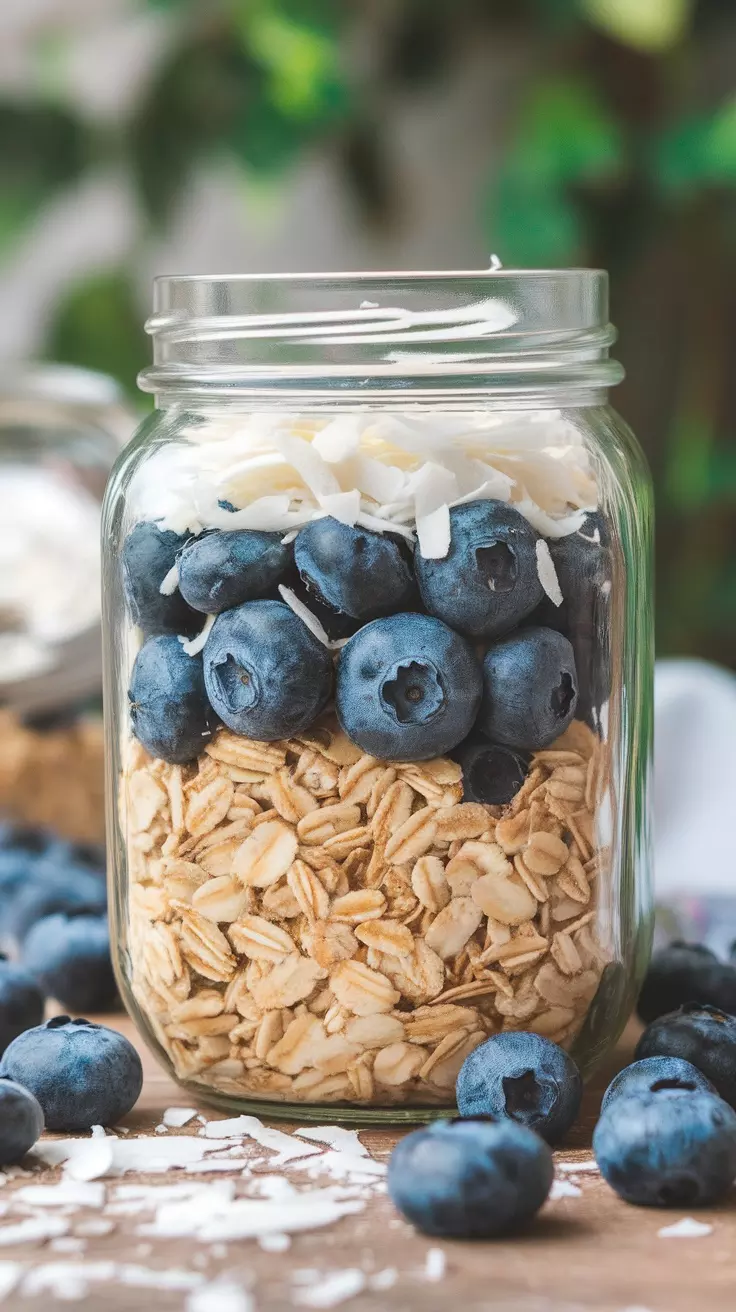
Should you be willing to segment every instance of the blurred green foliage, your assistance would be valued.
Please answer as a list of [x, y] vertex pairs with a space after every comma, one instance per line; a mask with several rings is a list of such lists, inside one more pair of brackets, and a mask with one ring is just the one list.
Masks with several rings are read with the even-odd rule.
[[[487, 244], [509, 265], [601, 264], [612, 272], [612, 316], [621, 329], [620, 353], [629, 374], [616, 402], [637, 430], [651, 460], [658, 492], [659, 647], [662, 652], [700, 652], [736, 665], [736, 328], [736, 7], [727, 0], [383, 0], [159, 0], [129, 0], [131, 7], [157, 9], [175, 34], [127, 121], [110, 126], [88, 122], [45, 85], [30, 98], [0, 100], [0, 257], [11, 258], [16, 237], [45, 200], [101, 162], [116, 164], [133, 180], [140, 201], [141, 239], [164, 232], [198, 163], [221, 159], [272, 185], [290, 164], [312, 149], [331, 153], [340, 164], [366, 226], [399, 222], [403, 196], [387, 103], [393, 94], [427, 96], [475, 50], [523, 52], [527, 71], [512, 105], [504, 148], [489, 147], [488, 174], [478, 178], [477, 207]], [[77, 284], [54, 308], [46, 350], [55, 357], [107, 369], [129, 386], [149, 353], [141, 329], [136, 249], [124, 267]], [[480, 138], [497, 139], [497, 123], [478, 122]], [[369, 58], [359, 49], [367, 28], [371, 32]]]

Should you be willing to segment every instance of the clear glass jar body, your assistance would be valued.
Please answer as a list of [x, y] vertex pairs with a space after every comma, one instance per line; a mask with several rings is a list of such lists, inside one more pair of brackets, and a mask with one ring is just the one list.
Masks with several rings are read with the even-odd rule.
[[651, 933], [647, 796], [651, 727], [650, 487], [644, 461], [624, 423], [589, 389], [570, 406], [473, 385], [472, 394], [398, 397], [394, 385], [357, 400], [329, 382], [324, 386], [257, 387], [257, 395], [176, 394], [141, 431], [119, 463], [108, 492], [103, 539], [111, 890], [119, 983], [132, 1016], [174, 1078], [206, 1098], [275, 1114], [323, 1117], [325, 1104], [343, 1119], [423, 1119], [451, 1106], [461, 1061], [486, 1037], [506, 1028], [537, 1030], [569, 1048], [587, 1071], [621, 1032], [646, 967]]

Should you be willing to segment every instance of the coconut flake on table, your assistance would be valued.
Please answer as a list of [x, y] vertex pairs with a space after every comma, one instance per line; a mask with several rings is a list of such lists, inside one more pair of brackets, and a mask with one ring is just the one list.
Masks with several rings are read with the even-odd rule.
[[557, 574], [548, 544], [543, 538], [539, 538], [536, 543], [536, 558], [538, 578], [545, 593], [555, 606], [559, 607], [563, 601], [563, 595], [559, 583]]
[[291, 1246], [291, 1239], [288, 1234], [277, 1232], [260, 1236], [257, 1241], [260, 1248], [264, 1251], [270, 1253], [281, 1253], [289, 1250]]
[[23, 1273], [23, 1267], [20, 1263], [9, 1261], [0, 1261], [0, 1304], [14, 1290], [20, 1279]]
[[90, 1140], [74, 1141], [80, 1144], [79, 1150], [65, 1163], [64, 1174], [67, 1178], [82, 1182], [95, 1180], [107, 1174], [113, 1163], [113, 1149], [112, 1140], [106, 1137], [103, 1132], [101, 1136], [95, 1135], [94, 1130], [99, 1127], [93, 1127], [93, 1134]]
[[292, 1292], [292, 1300], [296, 1305], [319, 1309], [327, 1309], [335, 1307], [355, 1297], [366, 1289], [368, 1282], [367, 1276], [358, 1268], [348, 1268], [338, 1271], [334, 1271], [322, 1276], [314, 1283], [307, 1285], [298, 1284]]
[[185, 1312], [256, 1312], [256, 1306], [250, 1293], [238, 1284], [227, 1278], [220, 1278], [194, 1291], [189, 1295], [185, 1307]]
[[190, 1122], [197, 1114], [196, 1108], [180, 1107], [168, 1107], [163, 1114], [163, 1123], [166, 1127], [173, 1128], [181, 1128]]
[[32, 1217], [0, 1227], [0, 1247], [5, 1247], [17, 1244], [30, 1243], [35, 1243], [67, 1234], [71, 1227], [69, 1221], [60, 1217], [49, 1215], [41, 1215]]
[[427, 1251], [424, 1270], [423, 1274], [425, 1279], [431, 1282], [436, 1282], [442, 1279], [446, 1272], [446, 1256], [443, 1250], [436, 1248], [431, 1248]]
[[235, 1138], [251, 1138], [261, 1146], [277, 1153], [278, 1157], [270, 1162], [270, 1166], [279, 1166], [296, 1159], [312, 1156], [320, 1152], [319, 1148], [271, 1127], [267, 1127], [255, 1116], [244, 1115], [233, 1118], [209, 1122], [204, 1128], [204, 1137], [208, 1139]]
[[13, 1194], [13, 1202], [20, 1202], [36, 1207], [79, 1206], [101, 1208], [105, 1201], [105, 1188], [102, 1184], [80, 1181], [68, 1178], [63, 1178], [54, 1184], [23, 1186]]
[[[225, 1147], [238, 1146], [238, 1139], [226, 1145], [209, 1143], [197, 1137], [169, 1135], [161, 1137], [146, 1135], [127, 1140], [109, 1136], [95, 1147], [109, 1149], [108, 1165], [99, 1174], [103, 1176], [118, 1176], [130, 1171], [139, 1171], [147, 1173], [164, 1173], [173, 1168], [184, 1168], [194, 1163], [201, 1163]], [[65, 1174], [73, 1175], [75, 1159], [88, 1157], [92, 1141], [84, 1139], [40, 1140], [34, 1147], [33, 1156], [50, 1166], [65, 1165]], [[248, 1164], [246, 1158], [231, 1162], [233, 1169]]]
[[662, 1238], [696, 1238], [705, 1237], [713, 1233], [714, 1226], [698, 1221], [690, 1216], [663, 1228], [658, 1231], [658, 1236]]
[[556, 1170], [563, 1173], [580, 1174], [584, 1173], [599, 1174], [600, 1168], [594, 1158], [584, 1160], [567, 1162], [561, 1161], [555, 1162]]
[[295, 1133], [302, 1138], [324, 1144], [332, 1148], [347, 1152], [358, 1157], [369, 1157], [368, 1149], [361, 1143], [358, 1130], [351, 1130], [335, 1125], [327, 1125], [325, 1126], [313, 1126], [296, 1129]]
[[569, 1197], [578, 1197], [582, 1196], [582, 1191], [578, 1186], [567, 1179], [563, 1178], [553, 1180], [548, 1199], [550, 1201], [556, 1201], [562, 1198]]
[[170, 1238], [190, 1237], [205, 1242], [256, 1238], [269, 1233], [297, 1233], [325, 1227], [344, 1217], [364, 1210], [366, 1203], [359, 1199], [337, 1200], [328, 1190], [310, 1190], [289, 1200], [273, 1200], [238, 1198], [210, 1211], [204, 1211], [199, 1204], [173, 1202], [159, 1206], [153, 1224], [140, 1226], [137, 1232], [142, 1236]]

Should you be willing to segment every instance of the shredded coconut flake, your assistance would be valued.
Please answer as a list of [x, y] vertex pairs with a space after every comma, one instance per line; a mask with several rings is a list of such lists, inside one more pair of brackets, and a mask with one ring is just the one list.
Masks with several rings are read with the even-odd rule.
[[596, 1174], [600, 1173], [600, 1169], [597, 1163], [593, 1158], [580, 1161], [562, 1162], [556, 1162], [556, 1168], [558, 1172], [565, 1173], [578, 1174], [591, 1173]]
[[105, 1201], [105, 1185], [89, 1182], [85, 1182], [67, 1178], [53, 1184], [21, 1187], [13, 1196], [13, 1201], [23, 1202], [35, 1207], [80, 1206], [99, 1208], [103, 1206]]
[[19, 1281], [23, 1271], [22, 1264], [10, 1261], [0, 1261], [0, 1302], [1, 1304], [15, 1288]]
[[440, 1280], [444, 1277], [446, 1270], [446, 1256], [443, 1250], [436, 1248], [430, 1248], [426, 1254], [426, 1258], [424, 1272], [425, 1279], [432, 1282], [436, 1282]]
[[159, 590], [162, 595], [167, 596], [173, 595], [179, 587], [179, 569], [178, 562], [176, 562], [167, 573], [161, 583]]
[[185, 1312], [255, 1312], [255, 1304], [251, 1295], [239, 1285], [225, 1278], [216, 1280], [190, 1294], [185, 1305]]
[[391, 1266], [380, 1271], [369, 1277], [368, 1284], [371, 1291], [380, 1292], [384, 1292], [389, 1290], [394, 1287], [398, 1279], [398, 1271]]
[[321, 494], [318, 498], [321, 509], [328, 515], [349, 526], [354, 526], [359, 515], [361, 507], [360, 502], [360, 493], [358, 489], [353, 489], [344, 492], [339, 490], [335, 493]]
[[297, 1286], [292, 1295], [294, 1302], [301, 1306], [321, 1309], [335, 1307], [361, 1293], [367, 1287], [367, 1279], [364, 1273], [357, 1268], [348, 1268], [343, 1270], [332, 1272], [325, 1276], [317, 1283], [304, 1287]]
[[344, 1151], [358, 1157], [370, 1157], [367, 1148], [361, 1143], [358, 1130], [350, 1130], [334, 1125], [299, 1128], [295, 1133], [302, 1138], [325, 1144], [330, 1147]]
[[561, 1198], [570, 1197], [578, 1197], [582, 1195], [581, 1189], [575, 1184], [568, 1180], [564, 1179], [555, 1179], [552, 1184], [549, 1195], [549, 1201], [555, 1201]]
[[312, 633], [322, 645], [329, 648], [331, 644], [328, 634], [318, 619], [298, 597], [293, 590], [283, 585], [279, 585], [279, 592], [283, 600]]
[[660, 1238], [694, 1238], [705, 1237], [713, 1233], [713, 1226], [699, 1221], [690, 1216], [670, 1225], [662, 1228], [657, 1232]]
[[271, 1253], [281, 1253], [287, 1251], [291, 1245], [291, 1237], [287, 1234], [277, 1232], [260, 1236], [257, 1241], [261, 1250]]
[[536, 551], [537, 571], [540, 583], [549, 598], [557, 608], [562, 604], [563, 596], [559, 583], [555, 567], [548, 544], [543, 538], [539, 538], [536, 543]]
[[312, 446], [327, 463], [332, 464], [342, 462], [357, 451], [364, 426], [351, 414], [345, 414], [331, 421], [313, 439]]
[[0, 1247], [5, 1247], [17, 1244], [33, 1243], [67, 1234], [70, 1228], [70, 1222], [60, 1217], [43, 1215], [35, 1217], [30, 1217], [21, 1221], [0, 1227]]
[[164, 1126], [171, 1128], [181, 1128], [190, 1122], [197, 1115], [196, 1109], [183, 1107], [171, 1107], [164, 1110], [163, 1121]]
[[203, 629], [193, 638], [190, 641], [181, 635], [177, 638], [182, 645], [185, 652], [192, 657], [201, 653], [217, 617], [216, 615], [207, 615]]
[[444, 504], [426, 515], [417, 517], [417, 533], [420, 547], [421, 555], [427, 559], [444, 559], [449, 551], [451, 540], [451, 524], [448, 504]]

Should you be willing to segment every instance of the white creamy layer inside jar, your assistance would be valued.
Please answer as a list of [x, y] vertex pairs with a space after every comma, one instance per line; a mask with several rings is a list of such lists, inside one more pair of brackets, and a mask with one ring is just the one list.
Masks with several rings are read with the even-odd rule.
[[[601, 698], [593, 728], [574, 717], [556, 739], [526, 753], [524, 776], [503, 804], [471, 800], [455, 753], [422, 760], [382, 759], [351, 739], [328, 705], [311, 726], [276, 741], [263, 741], [219, 726], [192, 763], [165, 761], [130, 738], [121, 793], [132, 879], [129, 937], [132, 993], [178, 1075], [229, 1095], [285, 1101], [434, 1104], [450, 1103], [463, 1057], [488, 1035], [505, 1028], [536, 1030], [570, 1046], [581, 1028], [611, 953], [601, 939], [597, 884], [606, 879], [613, 825], [608, 750], [598, 731], [606, 712]], [[149, 522], [178, 535], [247, 529], [279, 534], [288, 545], [305, 526], [324, 516], [370, 533], [396, 535], [428, 561], [443, 561], [450, 547], [453, 508], [476, 502], [502, 502], [520, 513], [536, 532], [536, 571], [546, 602], [556, 608], [566, 603], [549, 546], [580, 531], [598, 507], [598, 490], [586, 447], [572, 420], [560, 412], [431, 414], [409, 407], [396, 414], [360, 409], [330, 417], [277, 413], [193, 420], [137, 470], [129, 490], [130, 523]], [[277, 593], [338, 663], [353, 637], [331, 637], [309, 603], [284, 582]], [[216, 617], [203, 615], [199, 636], [179, 636], [192, 661], [206, 651]], [[179, 581], [176, 563], [160, 581], [161, 595], [175, 595]], [[141, 645], [140, 633], [130, 629], [130, 665]]]

